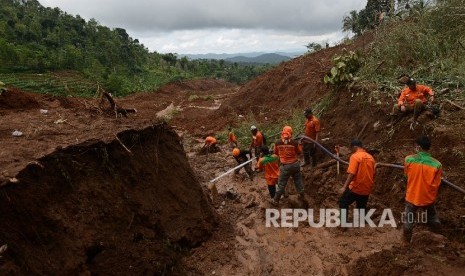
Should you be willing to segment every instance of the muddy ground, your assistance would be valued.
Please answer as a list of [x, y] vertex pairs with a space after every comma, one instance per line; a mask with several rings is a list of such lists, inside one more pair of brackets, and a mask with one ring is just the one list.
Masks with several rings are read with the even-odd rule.
[[[458, 89], [437, 97], [442, 112], [437, 119], [422, 114], [421, 123], [414, 131], [408, 130], [409, 118], [405, 118], [392, 127], [387, 127], [393, 96], [383, 94], [372, 100], [366, 91], [340, 91], [336, 93], [322, 83], [322, 77], [331, 65], [330, 58], [344, 47], [363, 50], [370, 41], [366, 36], [353, 45], [325, 49], [315, 54], [294, 59], [240, 87], [218, 80], [200, 80], [172, 83], [155, 92], [138, 94], [115, 101], [124, 108], [137, 108], [137, 113], [120, 116], [109, 109], [108, 102], [101, 106], [98, 99], [57, 98], [18, 90], [11, 87], [9, 93], [0, 97], [0, 186], [1, 205], [0, 243], [10, 246], [0, 259], [0, 274], [105, 274], [138, 275], [142, 274], [215, 275], [380, 275], [462, 275], [465, 270], [465, 196], [445, 185], [441, 188], [437, 206], [444, 229], [437, 235], [420, 225], [415, 230], [412, 247], [406, 248], [400, 245], [400, 220], [406, 183], [399, 169], [378, 169], [369, 206], [377, 209], [392, 208], [398, 227], [350, 229], [316, 228], [303, 224], [295, 228], [266, 227], [264, 219], [269, 197], [261, 174], [251, 181], [243, 174], [238, 177], [226, 176], [218, 181], [219, 198], [214, 202], [209, 201], [208, 181], [236, 165], [227, 145], [221, 145], [222, 152], [207, 155], [197, 155], [203, 135], [224, 130], [229, 125], [238, 125], [242, 114], [252, 114], [257, 122], [272, 122], [278, 125], [289, 116], [288, 110], [313, 106], [324, 98], [331, 99], [328, 108], [321, 118], [323, 144], [331, 150], [336, 144], [347, 145], [354, 136], [362, 139], [377, 161], [402, 164], [404, 156], [413, 153], [413, 139], [423, 132], [433, 138], [432, 155], [443, 163], [446, 178], [464, 189], [465, 147], [463, 123], [465, 112], [447, 103], [448, 97], [463, 105], [463, 91]], [[307, 208], [335, 208], [344, 176], [344, 165], [338, 176], [335, 164], [322, 168], [303, 168]], [[289, 194], [280, 208], [302, 208], [290, 183]], [[320, 163], [328, 162], [329, 158], [319, 151]], [[17, 137], [11, 134], [16, 130], [23, 132]]]

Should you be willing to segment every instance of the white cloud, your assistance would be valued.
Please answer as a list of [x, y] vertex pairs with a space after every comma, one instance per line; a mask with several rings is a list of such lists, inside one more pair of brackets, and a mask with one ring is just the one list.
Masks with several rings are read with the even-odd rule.
[[365, 0], [206, 0], [134, 0], [130, 1], [122, 0], [82, 0], [78, 1], [70, 0], [38, 0], [42, 5], [52, 7], [58, 6], [62, 10], [74, 15], [78, 14], [85, 19], [95, 18], [100, 24], [110, 27], [118, 27], [125, 28], [132, 38], [136, 38], [152, 51], [184, 53], [230, 53], [252, 51], [271, 51], [301, 48], [311, 42], [336, 41], [342, 38], [341, 29], [343, 16], [351, 10], [361, 10], [366, 4]]

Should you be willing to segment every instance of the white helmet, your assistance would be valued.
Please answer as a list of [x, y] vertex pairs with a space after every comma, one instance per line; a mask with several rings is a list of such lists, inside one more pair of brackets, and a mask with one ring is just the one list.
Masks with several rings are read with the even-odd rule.
[[253, 124], [250, 128], [251, 131], [256, 130], [257, 130], [257, 127], [254, 125]]

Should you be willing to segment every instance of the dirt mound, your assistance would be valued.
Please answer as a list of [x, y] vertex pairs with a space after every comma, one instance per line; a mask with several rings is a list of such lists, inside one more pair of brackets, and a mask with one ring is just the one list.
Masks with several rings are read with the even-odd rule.
[[[0, 222], [0, 242], [8, 244], [8, 251], [0, 261], [0, 274], [78, 274], [82, 273], [124, 275], [161, 274], [169, 271], [179, 260], [182, 251], [197, 245], [208, 238], [215, 223], [215, 217], [192, 170], [189, 166], [178, 136], [165, 123], [139, 130], [130, 130], [117, 134], [121, 142], [88, 141], [58, 150], [31, 163], [17, 175], [18, 182], [2, 188], [0, 203], [2, 218]], [[132, 153], [127, 152], [121, 144], [128, 146]]]
[[15, 88], [9, 88], [7, 92], [3, 93], [0, 97], [0, 109], [26, 109], [39, 108], [40, 106], [38, 99], [40, 97], [36, 94], [23, 92]]

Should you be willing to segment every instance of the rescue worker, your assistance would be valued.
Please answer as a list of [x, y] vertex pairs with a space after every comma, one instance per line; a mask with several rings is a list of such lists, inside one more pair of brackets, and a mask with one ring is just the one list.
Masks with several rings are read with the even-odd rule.
[[228, 136], [229, 145], [233, 148], [237, 148], [238, 146], [237, 139], [231, 127], [229, 127], [228, 130], [229, 131]]
[[348, 207], [354, 202], [356, 202], [356, 209], [365, 209], [373, 187], [375, 170], [375, 161], [372, 155], [366, 152], [361, 141], [357, 139], [351, 141], [352, 154], [349, 161], [349, 166], [347, 170], [347, 177], [343, 187], [338, 191], [342, 194], [339, 200], [339, 206], [341, 210], [341, 223], [343, 220], [347, 222]]
[[276, 191], [276, 185], [278, 181], [279, 173], [279, 167], [278, 163], [279, 159], [276, 155], [272, 155], [267, 147], [261, 147], [261, 156], [256, 165], [256, 170], [263, 170], [269, 193], [271, 198], [273, 199], [275, 195]]
[[275, 206], [279, 205], [280, 198], [284, 194], [285, 188], [290, 177], [292, 177], [294, 182], [295, 187], [299, 195], [299, 199], [304, 202], [304, 189], [302, 175], [300, 169], [300, 164], [298, 156], [301, 152], [301, 145], [297, 142], [292, 139], [292, 128], [289, 126], [285, 126], [281, 133], [281, 139], [276, 142], [274, 148], [274, 152], [279, 158], [281, 164], [279, 170], [278, 184], [275, 196], [271, 202], [271, 204]]
[[[249, 161], [249, 158], [247, 155], [249, 155], [251, 159], [252, 157], [251, 152], [246, 150], [241, 150], [238, 148], [234, 148], [232, 152], [233, 156], [236, 160], [239, 165], [248, 161]], [[251, 163], [249, 162], [249, 163], [240, 168], [239, 168], [234, 171], [235, 175], [239, 173], [242, 168], [244, 168], [249, 177], [250, 180], [253, 181], [254, 172], [253, 172], [251, 167]]]
[[434, 102], [434, 94], [433, 90], [429, 87], [424, 85], [417, 84], [416, 80], [412, 78], [408, 78], [406, 82], [407, 87], [402, 90], [399, 98], [397, 103], [393, 107], [391, 115], [394, 116], [398, 116], [400, 112], [409, 112], [413, 111], [413, 121], [409, 128], [413, 129], [418, 124], [417, 120], [421, 112], [425, 109], [425, 104]]
[[252, 134], [252, 139], [249, 150], [251, 153], [253, 148], [255, 155], [256, 158], [258, 158], [260, 154], [260, 148], [264, 146], [265, 146], [264, 139], [263, 135], [262, 134], [257, 128], [255, 125], [252, 125], [250, 129]]
[[411, 243], [413, 229], [417, 210], [422, 209], [426, 211], [427, 225], [434, 230], [438, 230], [440, 226], [440, 222], [438, 218], [435, 206], [439, 187], [441, 183], [442, 170], [442, 166], [440, 162], [432, 157], [430, 153], [428, 152], [431, 146], [431, 140], [426, 136], [421, 136], [416, 139], [416, 154], [407, 156], [404, 163], [404, 172], [407, 177], [407, 181], [405, 201], [405, 211], [403, 220], [404, 224], [403, 229], [403, 240], [405, 245]]
[[[320, 129], [320, 121], [313, 115], [312, 110], [309, 108], [304, 111], [304, 115], [306, 118], [306, 120], [304, 132], [306, 136], [312, 139], [317, 142], [319, 137]], [[304, 163], [302, 167], [306, 166], [310, 164], [310, 157], [311, 161], [312, 167], [316, 166], [317, 163], [316, 158], [316, 144], [313, 143], [307, 140], [302, 140], [303, 148]]]
[[207, 153], [219, 151], [219, 149], [217, 146], [217, 141], [215, 137], [211, 136], [207, 136], [205, 139], [205, 141], [203, 147], [202, 146], [201, 151], [205, 150]]

